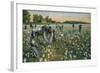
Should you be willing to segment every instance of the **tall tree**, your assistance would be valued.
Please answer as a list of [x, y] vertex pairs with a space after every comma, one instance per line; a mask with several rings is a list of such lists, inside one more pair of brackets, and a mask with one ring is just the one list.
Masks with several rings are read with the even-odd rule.
[[33, 16], [33, 23], [35, 24], [35, 28], [38, 22], [38, 16], [39, 15], [35, 14]]
[[24, 24], [28, 24], [30, 21], [30, 15], [28, 11], [27, 10], [23, 10], [23, 22]]
[[46, 15], [45, 20], [48, 25], [51, 23], [53, 23], [52, 19], [51, 18], [50, 19], [48, 15], [47, 17]]
[[42, 15], [38, 15], [38, 23], [42, 23], [43, 17]]
[[45, 19], [48, 24], [49, 21], [49, 16], [46, 16]]
[[39, 15], [35, 14], [33, 16], [33, 23], [37, 23], [38, 21], [38, 16]]

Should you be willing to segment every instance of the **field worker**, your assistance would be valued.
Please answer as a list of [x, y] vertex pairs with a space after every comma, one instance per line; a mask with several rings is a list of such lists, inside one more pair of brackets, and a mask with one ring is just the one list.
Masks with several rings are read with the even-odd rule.
[[79, 31], [81, 34], [82, 27], [81, 23], [80, 25], [79, 23]]
[[72, 24], [73, 29], [74, 31], [75, 24]]
[[35, 31], [32, 31], [30, 38], [30, 43], [32, 50], [32, 56], [37, 57], [37, 59], [40, 55], [39, 51], [38, 50], [38, 45], [35, 40], [36, 35], [35, 37]]

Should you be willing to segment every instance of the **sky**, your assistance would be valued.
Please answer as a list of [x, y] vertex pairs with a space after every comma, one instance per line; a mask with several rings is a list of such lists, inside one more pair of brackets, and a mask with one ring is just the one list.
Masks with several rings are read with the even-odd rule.
[[58, 22], [71, 21], [78, 21], [91, 22], [91, 14], [90, 13], [76, 12], [63, 12], [49, 11], [40, 11], [28, 10], [28, 11], [31, 15], [31, 21], [33, 17], [33, 14], [38, 14], [43, 16], [44, 17], [49, 16], [49, 17], [53, 19], [51, 20], [60, 21]]

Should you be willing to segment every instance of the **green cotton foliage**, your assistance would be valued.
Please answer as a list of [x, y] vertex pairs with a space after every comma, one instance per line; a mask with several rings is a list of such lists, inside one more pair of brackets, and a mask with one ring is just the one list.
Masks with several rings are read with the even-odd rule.
[[[26, 62], [36, 62], [51, 61], [57, 61], [72, 60], [80, 60], [91, 59], [91, 33], [90, 33], [91, 31], [89, 30], [85, 31], [87, 30], [83, 30], [81, 33], [76, 30], [73, 32], [74, 31], [69, 31], [63, 32], [65, 31], [60, 32], [59, 30], [55, 31], [56, 33], [56, 40], [55, 42], [50, 44], [46, 42], [45, 41], [42, 36], [38, 36], [40, 37], [36, 40], [38, 44], [39, 49], [38, 50], [40, 51], [41, 55], [39, 58], [32, 57], [32, 52], [31, 47], [29, 43], [29, 39], [31, 32], [32, 29], [31, 28], [29, 29], [23, 29], [23, 61], [25, 57], [26, 58]], [[28, 57], [27, 54], [27, 53], [29, 53]], [[63, 34], [63, 36], [60, 35]]]

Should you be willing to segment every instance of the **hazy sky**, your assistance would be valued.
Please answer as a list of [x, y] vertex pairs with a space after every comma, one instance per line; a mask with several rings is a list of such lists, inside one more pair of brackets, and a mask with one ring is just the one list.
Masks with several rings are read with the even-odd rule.
[[44, 16], [42, 17], [49, 16], [51, 18], [53, 19], [51, 20], [54, 20], [62, 22], [67, 20], [68, 21], [80, 21], [91, 22], [91, 14], [89, 13], [84, 13], [80, 12], [82, 13], [76, 12], [61, 12], [47, 11], [33, 11], [29, 10], [29, 11], [31, 15], [31, 19], [33, 15], [34, 14], [38, 14]]

